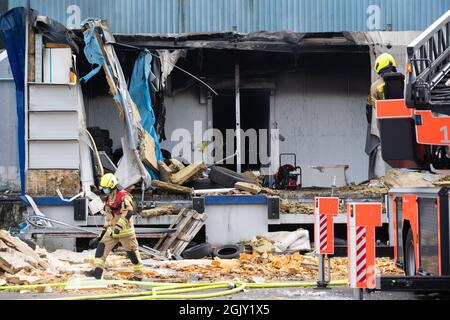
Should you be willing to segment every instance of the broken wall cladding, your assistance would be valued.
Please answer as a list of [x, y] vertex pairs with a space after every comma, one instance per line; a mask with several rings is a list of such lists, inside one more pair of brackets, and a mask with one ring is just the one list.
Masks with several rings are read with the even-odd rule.
[[[100, 17], [108, 20], [111, 28], [115, 33], [170, 33], [228, 31], [234, 26], [241, 32], [289, 30], [299, 32], [373, 31], [378, 30], [404, 31], [409, 30], [423, 30], [450, 8], [450, 0], [340, 0], [223, 0], [219, 1], [201, 0], [54, 0], [31, 0], [31, 7], [37, 10], [43, 15], [47, 15], [72, 28], [88, 17]], [[27, 5], [27, 0], [9, 0], [9, 8]], [[379, 14], [380, 19], [378, 26], [373, 18]]]
[[11, 196], [9, 199], [0, 199], [0, 229], [8, 230], [12, 228], [17, 228], [19, 224], [24, 221], [24, 215], [26, 212], [26, 206], [16, 197]]

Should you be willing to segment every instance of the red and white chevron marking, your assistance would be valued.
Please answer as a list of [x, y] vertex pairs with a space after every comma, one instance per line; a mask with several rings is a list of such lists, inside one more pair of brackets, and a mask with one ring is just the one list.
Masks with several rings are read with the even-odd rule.
[[356, 282], [362, 282], [366, 280], [367, 265], [366, 258], [366, 227], [357, 227], [356, 232]]
[[320, 215], [319, 226], [319, 241], [320, 251], [324, 251], [327, 250], [327, 215]]

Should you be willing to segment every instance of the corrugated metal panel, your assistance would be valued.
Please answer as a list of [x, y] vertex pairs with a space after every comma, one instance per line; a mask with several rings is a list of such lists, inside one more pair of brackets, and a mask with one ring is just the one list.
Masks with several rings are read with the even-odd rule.
[[[264, 30], [271, 31], [288, 30], [302, 32], [374, 31], [371, 18], [379, 7], [380, 18], [379, 29], [396, 31], [415, 30], [423, 30], [446, 11], [450, 9], [450, 0], [288, 0], [31, 0], [31, 6], [42, 14], [50, 16], [65, 24], [74, 22], [78, 6], [82, 20], [88, 17], [100, 17], [108, 20], [114, 32], [119, 33], [173, 33], [222, 31], [231, 30], [232, 26], [237, 26], [239, 32], [248, 32]], [[26, 6], [26, 0], [9, 0], [9, 7]]]

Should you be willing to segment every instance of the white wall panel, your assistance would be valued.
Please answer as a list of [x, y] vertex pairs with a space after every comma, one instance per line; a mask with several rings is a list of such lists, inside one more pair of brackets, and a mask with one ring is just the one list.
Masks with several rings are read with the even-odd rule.
[[178, 129], [187, 129], [191, 134], [192, 141], [194, 138], [194, 127], [195, 121], [200, 121], [197, 132], [201, 135], [204, 133], [207, 127], [207, 105], [199, 103], [199, 91], [194, 87], [180, 93], [173, 97], [165, 97], [165, 104], [167, 108], [166, 113], [166, 126], [165, 126], [167, 141], [162, 142], [161, 147], [170, 151], [177, 145], [183, 144], [190, 150], [190, 154], [173, 154], [174, 157], [182, 157], [192, 162], [202, 160], [202, 152], [198, 149], [200, 148], [189, 141], [178, 141], [179, 137], [174, 135], [174, 141], [170, 140], [173, 132]]
[[79, 169], [80, 164], [79, 149], [78, 141], [29, 141], [29, 169]]
[[[349, 165], [347, 176], [350, 182], [362, 182], [368, 178], [368, 157], [364, 152], [367, 122], [365, 115], [365, 106], [368, 89], [365, 73], [359, 73], [355, 71], [340, 73], [315, 70], [315, 71], [303, 71], [294, 75], [285, 75], [278, 78], [275, 99], [275, 119], [281, 134], [287, 139], [280, 143], [280, 152], [296, 152], [298, 165], [305, 169], [309, 166], [322, 166]], [[303, 181], [307, 184], [313, 184], [309, 181]]]
[[32, 112], [29, 116], [29, 133], [30, 139], [41, 140], [62, 140], [73, 139], [77, 140], [79, 137], [79, 127], [78, 114], [75, 112]]
[[43, 84], [32, 84], [30, 87], [30, 100], [29, 111], [65, 111], [70, 110], [77, 111], [77, 91], [75, 86], [65, 85]]

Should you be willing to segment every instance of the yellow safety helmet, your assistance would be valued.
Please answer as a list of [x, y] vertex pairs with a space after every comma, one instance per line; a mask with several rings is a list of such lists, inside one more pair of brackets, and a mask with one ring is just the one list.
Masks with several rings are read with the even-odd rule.
[[100, 180], [100, 187], [103, 188], [109, 189], [113, 189], [118, 185], [118, 181], [114, 174], [110, 173], [106, 173], [108, 174], [103, 175]]
[[389, 66], [397, 67], [396, 62], [393, 56], [388, 53], [384, 53], [377, 57], [376, 61], [375, 59], [374, 69], [378, 75], [379, 74], [381, 70]]

